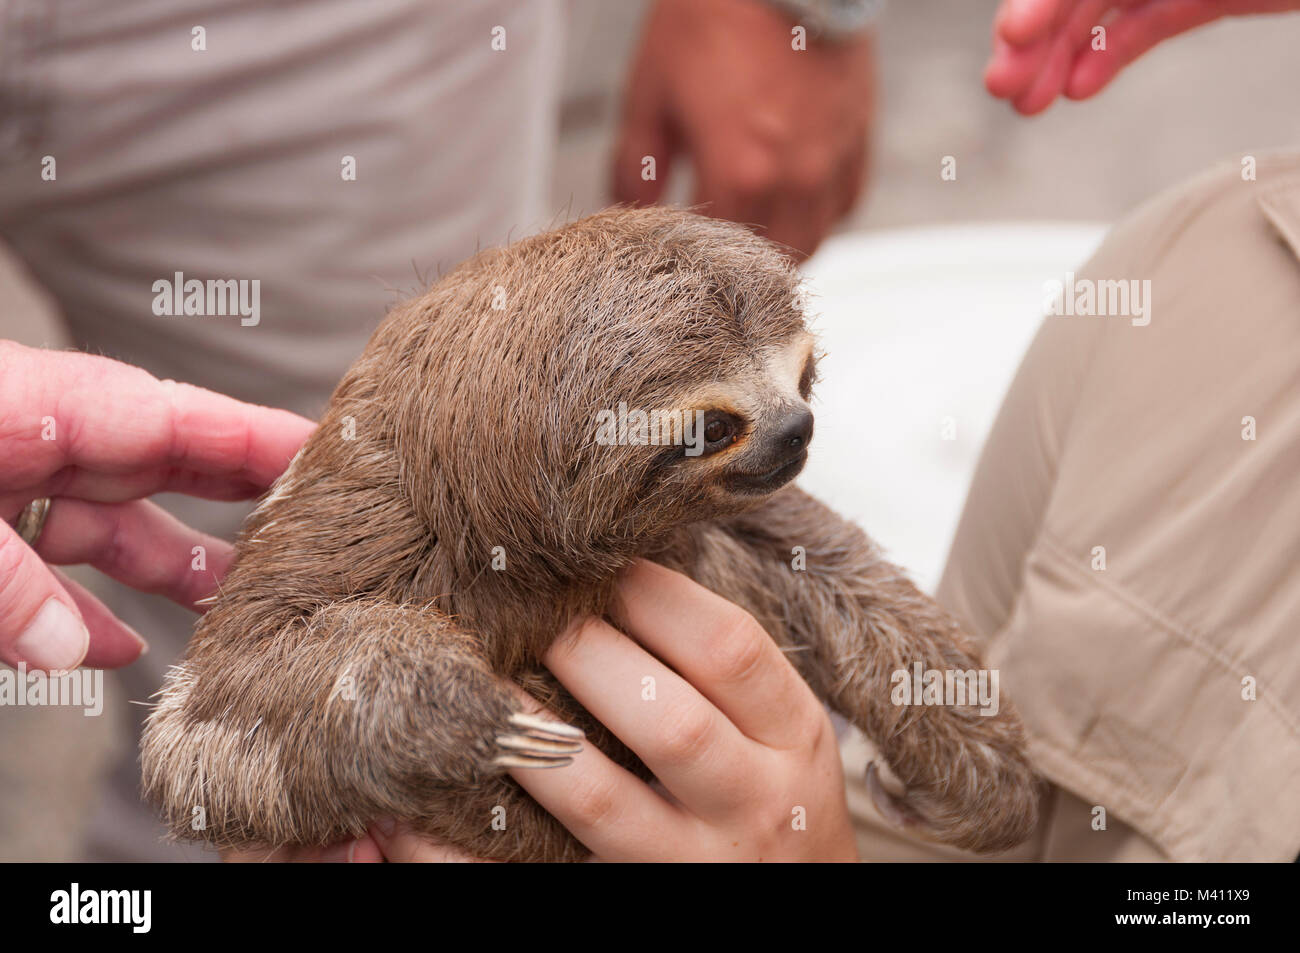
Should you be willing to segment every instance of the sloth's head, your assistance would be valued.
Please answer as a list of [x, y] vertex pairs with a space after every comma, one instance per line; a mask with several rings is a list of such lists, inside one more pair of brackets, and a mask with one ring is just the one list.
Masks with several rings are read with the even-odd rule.
[[797, 273], [775, 247], [740, 227], [676, 209], [610, 210], [542, 235], [477, 255], [393, 318], [387, 355], [401, 411], [397, 436], [405, 483], [441, 538], [458, 531], [481, 543], [541, 547], [560, 557], [631, 547], [676, 525], [743, 509], [790, 482], [803, 469], [814, 427], [810, 402], [816, 363], [814, 339], [805, 327]]

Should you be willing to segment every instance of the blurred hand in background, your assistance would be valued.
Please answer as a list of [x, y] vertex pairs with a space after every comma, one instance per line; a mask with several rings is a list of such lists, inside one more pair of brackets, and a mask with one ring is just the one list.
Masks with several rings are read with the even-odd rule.
[[[810, 255], [857, 200], [866, 179], [869, 135], [874, 111], [874, 56], [869, 32], [831, 41], [818, 40], [809, 30], [806, 50], [793, 49], [792, 19], [761, 0], [658, 0], [649, 16], [630, 75], [615, 158], [613, 184], [616, 201], [648, 205], [662, 197], [674, 156], [688, 155], [695, 175], [694, 203], [706, 214], [747, 224], [803, 257]], [[646, 156], [654, 158], [655, 178], [642, 177]]]
[[[985, 83], [992, 95], [1009, 100], [1017, 111], [1028, 116], [1044, 111], [1060, 94], [1072, 99], [1085, 99], [1098, 93], [1127, 65], [1165, 39], [1225, 16], [1270, 13], [1300, 9], [1300, 0], [1003, 0], [994, 19], [994, 51], [985, 72]], [[1103, 49], [1093, 31], [1099, 26], [1105, 28]]]

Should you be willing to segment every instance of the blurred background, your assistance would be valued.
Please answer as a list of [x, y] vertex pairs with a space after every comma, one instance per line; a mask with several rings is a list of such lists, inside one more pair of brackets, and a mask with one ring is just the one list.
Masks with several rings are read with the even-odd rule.
[[[1222, 159], [1295, 143], [1300, 137], [1300, 112], [1294, 102], [1300, 86], [1300, 17], [1286, 15], [1221, 21], [1159, 45], [1101, 95], [1082, 103], [1059, 102], [1041, 116], [1027, 120], [985, 93], [980, 78], [989, 50], [990, 23], [998, 0], [895, 0], [887, 5], [878, 29], [879, 102], [869, 191], [841, 230], [883, 229], [940, 223], [1026, 220], [1109, 222], [1154, 193]], [[608, 204], [609, 153], [616, 130], [622, 82], [649, 0], [570, 0], [558, 155], [553, 173], [552, 204], [558, 219], [596, 210]], [[42, 305], [7, 259], [0, 271], [0, 334], [40, 341], [52, 331], [36, 329]], [[957, 181], [940, 183], [937, 165], [944, 154], [959, 158]]]
[[[1038, 322], [1043, 282], [1084, 261], [1111, 223], [1150, 196], [1211, 165], [1299, 142], [1300, 15], [1225, 21], [1161, 44], [1100, 95], [1084, 103], [1060, 102], [1039, 118], [1024, 119], [985, 93], [981, 80], [996, 0], [893, 0], [878, 26], [879, 99], [869, 185], [857, 209], [806, 266], [826, 352], [812, 462], [802, 483], [860, 522], [929, 589], [937, 580], [976, 456], [1006, 385]], [[7, 711], [0, 743], [0, 846], [0, 859], [64, 859], [78, 856], [74, 840], [56, 836], [97, 774], [131, 745], [115, 722], [53, 709]], [[644, 0], [570, 0], [558, 146], [549, 199], [556, 223], [602, 208], [609, 202], [609, 165], [624, 78], [647, 4]], [[64, 343], [56, 308], [13, 256], [0, 247], [0, 336], [35, 345]], [[65, 758], [32, 759], [55, 736]], [[940, 161], [956, 157], [957, 181], [940, 180]], [[677, 181], [669, 198], [690, 194]]]
[[[1220, 21], [1158, 45], [1099, 96], [1082, 103], [1060, 102], [1028, 121], [985, 93], [980, 77], [989, 52], [995, 0], [891, 0], [878, 26], [879, 102], [870, 191], [842, 229], [878, 229], [950, 222], [1042, 220], [1112, 221], [1155, 192], [1232, 155], [1295, 144], [1300, 137], [1300, 112], [1294, 100], [1300, 85], [1300, 17], [1285, 15]], [[646, 3], [641, 0], [576, 0], [571, 5], [565, 98], [553, 195], [557, 210], [590, 211], [605, 204], [608, 155], [619, 107], [619, 87]], [[958, 181], [940, 183], [937, 169], [944, 154], [958, 157]]]
[[[869, 185], [863, 200], [806, 268], [821, 315], [819, 327], [831, 358], [819, 408], [819, 436], [805, 483], [865, 523], [930, 588], [937, 580], [970, 471], [1003, 389], [1037, 323], [1042, 282], [1083, 261], [1110, 223], [1156, 193], [1216, 163], [1300, 142], [1300, 111], [1293, 100], [1300, 85], [1300, 15], [1226, 19], [1158, 45], [1098, 96], [1081, 103], [1062, 101], [1029, 120], [986, 93], [981, 82], [997, 0], [893, 0], [877, 26], [878, 100]], [[649, 0], [569, 0], [563, 87], [550, 204], [557, 224], [610, 204], [609, 168], [625, 78]], [[61, 340], [52, 302], [0, 247], [0, 335], [35, 344]], [[689, 174], [671, 182], [669, 200], [689, 201]], [[957, 160], [957, 180], [941, 181], [938, 166], [945, 155]], [[875, 483], [842, 484], [874, 460]], [[844, 353], [857, 374], [835, 374]]]

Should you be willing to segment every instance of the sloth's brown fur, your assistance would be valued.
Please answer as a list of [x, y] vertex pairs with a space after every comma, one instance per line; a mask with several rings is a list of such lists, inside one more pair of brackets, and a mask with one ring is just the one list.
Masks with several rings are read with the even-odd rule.
[[[148, 720], [143, 746], [144, 787], [176, 835], [224, 846], [320, 844], [358, 835], [377, 817], [394, 816], [483, 858], [577, 860], [587, 852], [494, 761], [517, 701], [496, 676], [508, 676], [620, 762], [646, 774], [638, 760], [580, 707], [537, 662], [575, 616], [609, 614], [613, 579], [637, 556], [660, 560], [752, 612], [820, 695], [873, 739], [906, 789], [902, 805], [933, 837], [975, 850], [1002, 850], [1027, 838], [1036, 820], [1036, 791], [1017, 716], [1005, 700], [997, 716], [981, 716], [975, 706], [898, 707], [891, 702], [890, 673], [919, 661], [928, 669], [979, 669], [978, 653], [951, 618], [886, 561], [863, 532], [793, 487], [742, 498], [724, 488], [726, 475], [754, 454], [761, 418], [731, 448], [696, 458], [665, 458], [662, 447], [596, 445], [594, 415], [601, 408], [690, 408], [708, 394], [763, 385], [761, 357], [805, 335], [796, 273], [772, 247], [741, 228], [674, 210], [613, 210], [473, 258], [388, 316], [337, 389], [318, 429], [240, 534], [237, 560]], [[795, 546], [806, 549], [806, 572], [790, 568]], [[491, 829], [495, 807], [505, 807], [506, 830]]]

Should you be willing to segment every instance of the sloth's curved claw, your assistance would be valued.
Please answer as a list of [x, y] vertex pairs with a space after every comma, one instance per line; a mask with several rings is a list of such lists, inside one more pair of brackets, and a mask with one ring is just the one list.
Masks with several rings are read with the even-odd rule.
[[580, 742], [568, 741], [560, 741], [518, 734], [498, 735], [496, 741], [498, 747], [533, 756], [549, 757], [578, 754], [584, 749]]
[[568, 765], [574, 761], [572, 757], [553, 758], [531, 757], [519, 755], [503, 754], [494, 759], [492, 763], [498, 766], [508, 768], [556, 768]]
[[549, 735], [564, 738], [581, 740], [585, 738], [584, 732], [580, 729], [561, 722], [551, 721], [526, 713], [515, 713], [510, 716], [509, 720], [512, 725], [524, 729], [525, 734], [536, 737]]
[[549, 721], [530, 714], [516, 713], [508, 719], [511, 725], [522, 731], [498, 735], [495, 740], [500, 752], [493, 763], [506, 768], [542, 768], [561, 767], [572, 763], [574, 756], [583, 750], [584, 733], [579, 729], [560, 722]]

